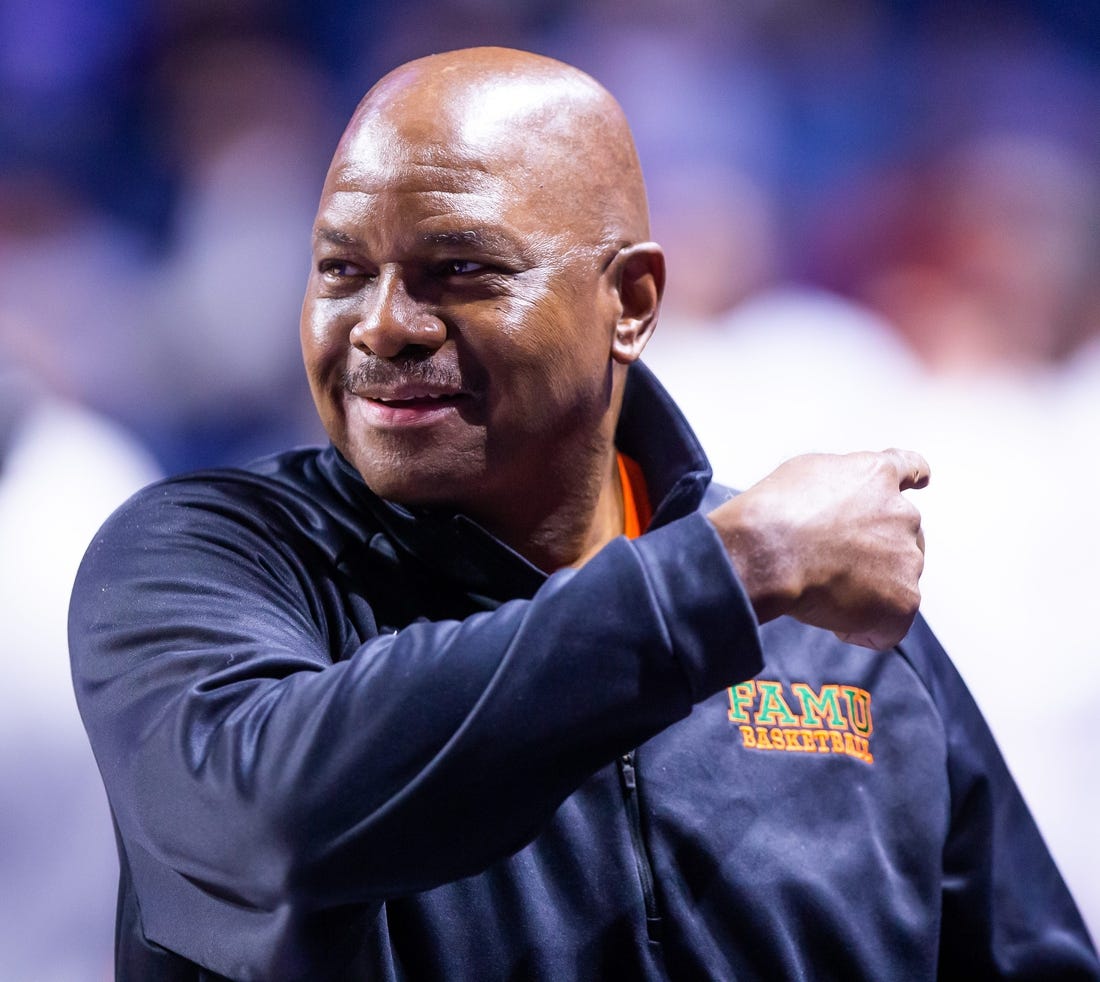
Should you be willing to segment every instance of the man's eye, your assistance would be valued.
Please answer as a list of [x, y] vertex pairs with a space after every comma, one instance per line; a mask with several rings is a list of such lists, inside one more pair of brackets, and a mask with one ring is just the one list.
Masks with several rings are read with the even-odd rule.
[[340, 260], [325, 260], [318, 264], [319, 272], [328, 279], [343, 279], [361, 276], [365, 274], [365, 269], [351, 262]]
[[446, 275], [459, 276], [470, 275], [485, 271], [488, 268], [483, 264], [468, 260], [450, 260], [443, 264], [443, 271]]

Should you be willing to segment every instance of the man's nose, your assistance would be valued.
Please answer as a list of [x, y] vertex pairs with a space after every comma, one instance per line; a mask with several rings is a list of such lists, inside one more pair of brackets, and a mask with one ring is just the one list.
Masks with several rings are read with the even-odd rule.
[[409, 348], [436, 350], [446, 339], [446, 326], [433, 312], [411, 295], [399, 271], [394, 269], [382, 269], [364, 303], [360, 318], [351, 329], [350, 340], [353, 345], [383, 358], [394, 358]]

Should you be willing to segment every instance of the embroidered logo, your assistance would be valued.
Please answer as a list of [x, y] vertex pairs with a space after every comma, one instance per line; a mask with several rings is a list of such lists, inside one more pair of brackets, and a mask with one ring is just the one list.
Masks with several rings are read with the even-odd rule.
[[873, 727], [870, 692], [850, 685], [826, 684], [817, 692], [804, 682], [791, 683], [788, 691], [782, 682], [756, 679], [728, 688], [730, 722], [738, 726], [743, 746], [755, 750], [793, 752], [812, 754], [842, 754], [873, 764], [870, 742]]

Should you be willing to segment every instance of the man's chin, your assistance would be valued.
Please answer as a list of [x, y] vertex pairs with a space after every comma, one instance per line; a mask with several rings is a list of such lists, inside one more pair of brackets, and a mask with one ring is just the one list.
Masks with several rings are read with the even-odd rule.
[[411, 508], [445, 508], [451, 510], [465, 510], [462, 503], [476, 500], [476, 491], [462, 492], [474, 483], [467, 477], [443, 470], [421, 469], [411, 467], [403, 468], [400, 473], [369, 467], [357, 467], [367, 486], [377, 496], [395, 504]]

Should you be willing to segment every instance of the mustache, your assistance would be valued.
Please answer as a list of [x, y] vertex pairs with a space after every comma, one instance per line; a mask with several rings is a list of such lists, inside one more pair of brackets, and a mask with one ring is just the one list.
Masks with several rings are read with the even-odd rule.
[[344, 371], [341, 376], [342, 386], [349, 391], [372, 387], [395, 387], [405, 384], [414, 384], [468, 391], [468, 386], [459, 367], [456, 363], [429, 358], [412, 356], [392, 359], [366, 358], [352, 369]]

